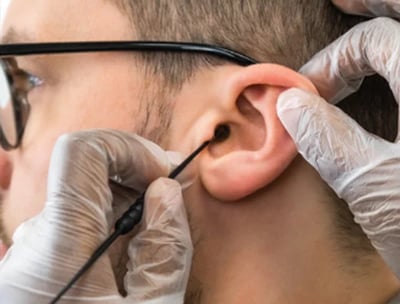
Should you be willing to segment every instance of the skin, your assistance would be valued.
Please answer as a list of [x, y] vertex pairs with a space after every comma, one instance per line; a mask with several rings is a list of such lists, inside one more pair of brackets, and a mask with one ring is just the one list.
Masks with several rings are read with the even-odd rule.
[[[95, 53], [97, 54], [66, 55], [46, 57], [38, 56], [21, 58], [18, 63], [20, 67], [42, 78], [44, 83], [30, 92], [28, 97], [31, 105], [31, 112], [21, 148], [11, 152], [2, 158], [2, 166], [12, 167], [7, 176], [3, 175], [1, 179], [3, 185], [9, 185], [3, 201], [4, 223], [7, 235], [11, 234], [21, 222], [35, 214], [42, 208], [46, 195], [47, 169], [52, 148], [57, 137], [63, 133], [86, 128], [107, 127], [135, 132], [135, 126], [140, 124], [140, 119], [138, 102], [129, 102], [133, 93], [138, 91], [138, 80], [131, 59], [127, 53]], [[35, 5], [36, 14], [30, 14], [25, 10], [21, 10], [24, 1], [13, 1], [9, 8], [4, 27], [4, 35], [12, 28], [33, 41], [41, 41], [45, 42], [62, 41], [129, 39], [128, 23], [113, 6], [106, 4], [98, 7], [87, 2], [79, 6], [85, 11], [95, 10], [97, 14], [89, 14], [84, 31], [80, 25], [82, 21], [75, 6], [67, 3], [61, 5], [47, 1], [38, 1]], [[99, 24], [96, 18], [111, 21]], [[64, 24], [68, 24], [68, 28], [63, 30]], [[132, 122], [134, 116], [139, 122]], [[23, 184], [24, 191], [18, 191]], [[25, 213], [16, 211], [25, 209]]]
[[[343, 257], [332, 237], [333, 221], [328, 203], [321, 203], [326, 195], [319, 177], [303, 160], [287, 151], [289, 167], [274, 170], [268, 178], [240, 181], [245, 189], [238, 192], [233, 202], [227, 202], [225, 189], [237, 189], [239, 181], [231, 180], [220, 184], [209, 179], [218, 166], [227, 169], [220, 160], [234, 152], [260, 150], [265, 143], [264, 138], [273, 136], [275, 131], [265, 127], [265, 123], [278, 125], [274, 105], [281, 90], [274, 86], [244, 90], [246, 81], [256, 72], [243, 73], [243, 68], [231, 65], [227, 65], [210, 70], [199, 71], [174, 98], [173, 120], [163, 147], [188, 153], [210, 137], [216, 125], [227, 122], [231, 128], [231, 138], [220, 144], [213, 144], [202, 155], [196, 165], [200, 177], [184, 195], [191, 221], [195, 252], [189, 292], [203, 288], [202, 303], [385, 303], [398, 289], [398, 283], [377, 254], [367, 260], [374, 275], [355, 276], [349, 268], [343, 266]], [[54, 142], [63, 133], [90, 128], [111, 128], [137, 133], [147, 138], [158, 126], [157, 113], [152, 113], [148, 121], [141, 102], [146, 83], [132, 56], [126, 53], [83, 54], [20, 58], [18, 62], [21, 67], [43, 79], [44, 83], [29, 93], [31, 112], [21, 147], [13, 151], [0, 153], [0, 184], [2, 188], [2, 218], [5, 240], [9, 242], [13, 233], [20, 223], [40, 212], [45, 202], [48, 164]], [[13, 0], [6, 17], [2, 33], [3, 39], [11, 28], [25, 35], [20, 42], [83, 41], [106, 40], [132, 40], [132, 33], [128, 19], [116, 8], [107, 1], [82, 1], [77, 5], [67, 1], [35, 0], [35, 10], [27, 10], [25, 0]], [[268, 106], [261, 109], [255, 106], [260, 95]], [[244, 103], [236, 102], [236, 95], [244, 96]]]

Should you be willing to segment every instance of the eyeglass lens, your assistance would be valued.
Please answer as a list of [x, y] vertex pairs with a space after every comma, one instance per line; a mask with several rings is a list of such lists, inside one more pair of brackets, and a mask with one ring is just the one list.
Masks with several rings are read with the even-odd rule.
[[6, 71], [7, 67], [5, 61], [0, 59], [0, 128], [3, 133], [4, 138], [10, 146], [16, 145], [18, 140], [18, 134], [15, 117], [15, 111], [12, 99], [11, 85], [9, 81], [9, 77]]

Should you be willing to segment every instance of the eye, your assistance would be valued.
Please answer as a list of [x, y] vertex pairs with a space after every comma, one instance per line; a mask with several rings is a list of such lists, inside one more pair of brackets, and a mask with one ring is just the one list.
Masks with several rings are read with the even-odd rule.
[[43, 84], [43, 80], [39, 77], [35, 75], [28, 73], [26, 73], [26, 79], [29, 85], [29, 90], [39, 86]]
[[25, 91], [27, 93], [36, 87], [37, 87], [43, 84], [43, 80], [39, 77], [24, 70], [20, 69], [19, 69], [15, 72], [14, 77], [14, 86], [18, 89]]

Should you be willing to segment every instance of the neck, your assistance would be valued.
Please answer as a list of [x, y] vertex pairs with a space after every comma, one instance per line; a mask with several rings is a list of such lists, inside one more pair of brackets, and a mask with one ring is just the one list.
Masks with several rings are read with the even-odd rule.
[[[321, 183], [318, 176], [301, 160], [296, 160], [291, 167], [280, 179], [244, 202], [224, 203], [209, 200], [201, 203], [202, 208], [195, 211], [196, 217], [193, 221], [195, 228], [193, 235], [195, 245], [195, 255], [191, 280], [188, 290], [201, 288], [203, 293], [201, 303], [233, 303], [324, 303], [329, 304], [346, 303], [359, 304], [386, 303], [398, 289], [398, 283], [377, 254], [371, 254], [366, 257], [368, 262], [362, 274], [354, 270], [354, 265], [348, 265], [333, 233], [334, 220], [327, 207], [328, 202], [320, 199], [328, 196], [316, 187], [316, 182]], [[197, 235], [196, 231], [201, 231], [201, 235]]]

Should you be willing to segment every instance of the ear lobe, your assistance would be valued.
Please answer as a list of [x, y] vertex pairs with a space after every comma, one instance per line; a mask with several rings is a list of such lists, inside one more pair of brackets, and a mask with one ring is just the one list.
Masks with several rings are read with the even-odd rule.
[[[210, 194], [223, 201], [231, 201], [238, 200], [257, 191], [270, 183], [280, 176], [297, 154], [295, 145], [278, 118], [276, 108], [276, 102], [280, 93], [288, 88], [295, 87], [301, 88], [315, 93], [316, 90], [309, 80], [303, 76], [285, 67], [272, 64], [260, 64], [245, 68], [239, 72], [229, 88], [230, 92], [221, 92], [221, 97], [226, 104], [226, 99], [230, 98], [232, 113], [225, 113], [222, 123], [229, 125], [231, 129], [230, 136], [224, 142], [211, 144], [209, 152], [205, 153], [201, 161], [200, 174], [204, 185]], [[230, 118], [226, 122], [226, 117]]]

